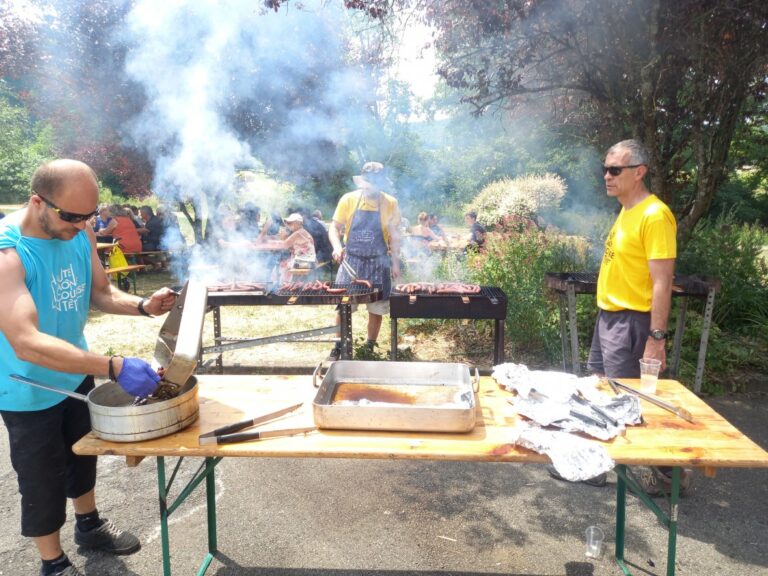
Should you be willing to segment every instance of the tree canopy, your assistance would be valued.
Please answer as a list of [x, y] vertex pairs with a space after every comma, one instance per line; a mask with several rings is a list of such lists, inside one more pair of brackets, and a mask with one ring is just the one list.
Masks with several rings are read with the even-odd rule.
[[627, 2], [620, 0], [508, 0], [500, 3], [481, 0], [448, 0], [430, 3], [425, 17], [437, 30], [435, 43], [441, 59], [440, 73], [479, 114], [493, 107], [512, 109], [533, 99], [547, 98], [552, 124], [577, 126], [577, 135], [603, 148], [627, 136], [642, 139], [652, 151], [652, 189], [675, 207], [680, 219], [680, 229], [687, 233], [708, 210], [714, 195], [725, 179], [728, 154], [739, 123], [765, 98], [768, 57], [768, 3], [748, 0], [699, 0]]

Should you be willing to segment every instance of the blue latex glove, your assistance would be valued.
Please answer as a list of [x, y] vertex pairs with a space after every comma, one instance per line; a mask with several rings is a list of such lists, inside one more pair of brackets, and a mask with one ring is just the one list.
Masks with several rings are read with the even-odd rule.
[[117, 376], [117, 382], [126, 392], [134, 396], [145, 397], [154, 392], [161, 378], [152, 368], [148, 363], [141, 359], [128, 357], [123, 359], [123, 363], [120, 372]]

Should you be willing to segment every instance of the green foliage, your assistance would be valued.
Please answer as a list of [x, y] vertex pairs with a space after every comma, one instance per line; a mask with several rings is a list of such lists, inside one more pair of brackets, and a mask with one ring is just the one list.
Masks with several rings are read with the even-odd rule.
[[[743, 391], [744, 386], [743, 375], [751, 372], [763, 374], [768, 373], [768, 356], [765, 352], [768, 347], [768, 331], [764, 331], [760, 334], [753, 334], [749, 337], [731, 332], [724, 331], [716, 324], [712, 324], [710, 328], [702, 388], [702, 392], [712, 394]], [[682, 382], [694, 382], [703, 325], [702, 311], [689, 308], [686, 317], [686, 324], [682, 347], [678, 377]]]
[[371, 347], [363, 337], [359, 337], [355, 341], [353, 348], [353, 359], [356, 360], [379, 361], [388, 360], [389, 356], [388, 351], [383, 351], [377, 342]]
[[513, 179], [505, 178], [493, 182], [484, 187], [472, 202], [468, 205], [468, 209], [476, 211], [478, 215], [478, 221], [487, 226], [493, 226], [509, 218], [519, 220], [533, 220], [544, 212], [557, 209], [566, 192], [566, 186], [564, 181], [561, 177], [551, 174], [545, 174], [541, 176], [533, 175], [521, 176]]
[[704, 220], [696, 226], [692, 239], [679, 256], [677, 269], [680, 274], [698, 274], [720, 278], [723, 289], [716, 295], [713, 316], [714, 322], [724, 330], [742, 334], [768, 332], [768, 265], [762, 254], [764, 248], [768, 243], [768, 234], [756, 225], [739, 224], [730, 213], [713, 220]]
[[29, 195], [29, 182], [36, 168], [42, 163], [50, 159], [52, 155], [51, 146], [52, 132], [50, 126], [32, 121], [25, 109], [14, 102], [9, 93], [0, 81], [0, 203], [16, 203], [25, 201]]
[[[590, 268], [585, 248], [573, 239], [533, 229], [489, 234], [487, 242], [487, 252], [469, 256], [467, 264], [469, 273], [477, 283], [501, 287], [508, 297], [506, 332], [513, 347], [512, 359], [540, 365], [557, 365], [561, 360], [560, 331], [557, 298], [545, 286], [545, 272], [583, 271]], [[594, 308], [594, 303], [590, 301], [591, 307], [584, 308], [583, 313], [589, 313], [588, 308]], [[582, 326], [591, 326], [591, 322], [583, 321]]]
[[737, 170], [731, 175], [729, 179], [721, 188], [714, 200], [710, 209], [709, 219], [716, 218], [725, 214], [730, 214], [736, 222], [756, 223], [768, 227], [768, 177], [756, 168]]

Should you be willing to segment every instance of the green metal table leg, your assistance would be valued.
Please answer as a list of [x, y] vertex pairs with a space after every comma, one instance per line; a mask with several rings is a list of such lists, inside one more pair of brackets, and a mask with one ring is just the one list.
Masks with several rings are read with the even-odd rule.
[[668, 543], [667, 566], [667, 576], [674, 576], [675, 572], [677, 526], [679, 493], [680, 485], [681, 469], [675, 466], [672, 470], [672, 482], [670, 498], [670, 513], [668, 525]]
[[198, 570], [197, 576], [202, 576], [208, 569], [217, 551], [215, 484], [215, 467], [223, 458], [207, 457], [186, 485], [180, 492], [173, 503], [169, 504], [168, 496], [177, 473], [184, 458], [179, 459], [169, 481], [166, 484], [166, 474], [164, 457], [157, 457], [157, 468], [161, 523], [161, 541], [163, 561], [163, 576], [171, 576], [170, 551], [169, 538], [168, 519], [171, 515], [187, 498], [204, 479], [206, 483], [207, 515], [208, 527], [208, 552]]
[[625, 539], [626, 509], [626, 489], [628, 485], [640, 501], [655, 514], [660, 522], [668, 531], [667, 569], [666, 576], [675, 576], [677, 521], [681, 471], [679, 467], [672, 468], [671, 489], [668, 499], [669, 505], [669, 516], [644, 492], [626, 465], [617, 465], [615, 469], [617, 476], [617, 499], [615, 559], [625, 576], [632, 576], [625, 563], [624, 553]]
[[169, 543], [168, 520], [167, 493], [166, 489], [165, 466], [164, 457], [161, 456], [157, 458], [157, 477], [158, 481], [161, 531], [161, 541], [163, 572], [163, 576], [171, 576], [170, 554]]
[[198, 571], [196, 576], [202, 576], [207, 570], [217, 551], [217, 536], [215, 486], [215, 467], [218, 462], [215, 458], [205, 458], [206, 473], [205, 471], [206, 483], [207, 515], [208, 533], [208, 553], [205, 558]]
[[625, 533], [626, 517], [626, 484], [624, 477], [626, 470], [626, 465], [618, 465], [617, 468], [621, 469], [621, 473], [617, 473], [617, 484], [616, 493], [617, 497], [616, 504], [616, 528], [615, 559], [626, 575], [627, 572], [623, 565], [624, 559]]

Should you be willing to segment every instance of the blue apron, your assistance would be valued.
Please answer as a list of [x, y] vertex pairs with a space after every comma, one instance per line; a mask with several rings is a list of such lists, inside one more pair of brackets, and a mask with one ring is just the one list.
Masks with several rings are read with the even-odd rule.
[[[376, 285], [381, 285], [383, 289], [383, 299], [388, 299], [391, 291], [391, 270], [387, 244], [384, 239], [380, 216], [380, 197], [376, 211], [358, 210], [357, 206], [352, 217], [345, 250], [345, 258], [350, 265], [357, 273], [360, 279], [365, 279]], [[349, 284], [352, 280], [343, 267], [339, 267], [336, 279], [337, 284]]]

